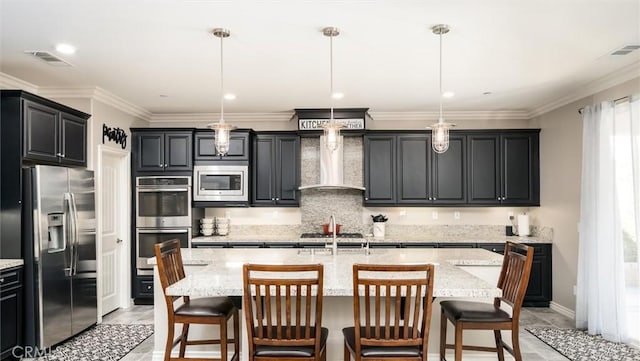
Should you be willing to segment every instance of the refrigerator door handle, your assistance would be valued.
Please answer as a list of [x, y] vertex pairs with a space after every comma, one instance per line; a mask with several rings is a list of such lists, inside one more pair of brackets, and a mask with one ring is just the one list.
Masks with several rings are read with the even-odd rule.
[[78, 258], [79, 238], [78, 221], [78, 217], [75, 196], [73, 193], [69, 193], [70, 195], [71, 215], [72, 223], [72, 231], [73, 237], [71, 240], [72, 249], [71, 251], [72, 257], [71, 259], [72, 275], [77, 275]]

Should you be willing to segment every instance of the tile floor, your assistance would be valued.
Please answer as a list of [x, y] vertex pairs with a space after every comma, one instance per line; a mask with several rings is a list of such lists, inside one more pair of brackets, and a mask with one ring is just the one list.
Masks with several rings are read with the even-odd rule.
[[[547, 308], [524, 308], [520, 320], [521, 325], [520, 338], [521, 347], [523, 354], [523, 359], [529, 361], [566, 361], [566, 358], [529, 333], [523, 328], [530, 327], [547, 327], [572, 328], [575, 324], [573, 320]], [[104, 323], [120, 324], [139, 323], [153, 323], [153, 306], [134, 306], [128, 309], [120, 309], [113, 312], [102, 319]], [[147, 361], [152, 359], [153, 349], [153, 336], [151, 336], [125, 356], [121, 361]]]

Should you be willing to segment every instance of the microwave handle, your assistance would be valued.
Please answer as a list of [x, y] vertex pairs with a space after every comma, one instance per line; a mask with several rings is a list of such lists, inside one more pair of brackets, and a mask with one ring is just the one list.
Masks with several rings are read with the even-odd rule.
[[190, 190], [187, 188], [138, 188], [137, 191], [140, 192], [169, 192], [173, 191], [178, 192], [186, 192]]
[[180, 229], [181, 230], [162, 229], [158, 229], [152, 230], [154, 229], [146, 230], [139, 229], [138, 228], [137, 233], [145, 234], [154, 233], [188, 233], [188, 230], [184, 229], [186, 230]]

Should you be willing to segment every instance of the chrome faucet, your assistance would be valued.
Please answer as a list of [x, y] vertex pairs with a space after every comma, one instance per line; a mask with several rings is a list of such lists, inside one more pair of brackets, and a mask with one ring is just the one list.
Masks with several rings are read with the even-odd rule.
[[[330, 215], [329, 224], [329, 229], [332, 235], [332, 240], [331, 249], [333, 254], [337, 254], [337, 250], [336, 229], [336, 224], [335, 217], [332, 213], [332, 215]], [[325, 247], [327, 247], [328, 248], [326, 244]]]

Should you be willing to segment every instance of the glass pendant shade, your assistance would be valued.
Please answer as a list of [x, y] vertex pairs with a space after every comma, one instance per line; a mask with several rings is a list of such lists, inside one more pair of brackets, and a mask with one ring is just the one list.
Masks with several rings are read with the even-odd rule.
[[324, 131], [325, 146], [332, 151], [339, 149], [341, 139], [340, 134], [340, 129], [344, 127], [344, 125], [340, 123], [336, 122], [332, 119], [330, 122], [326, 123], [322, 126]]
[[447, 151], [449, 147], [449, 129], [452, 125], [444, 122], [441, 118], [440, 121], [430, 126], [432, 130], [432, 149], [437, 153], [443, 153]]
[[229, 150], [230, 138], [230, 131], [236, 128], [232, 125], [221, 122], [222, 123], [218, 123], [210, 124], [209, 127], [215, 131], [215, 140], [214, 144], [216, 149], [217, 154], [223, 156], [227, 154]]

